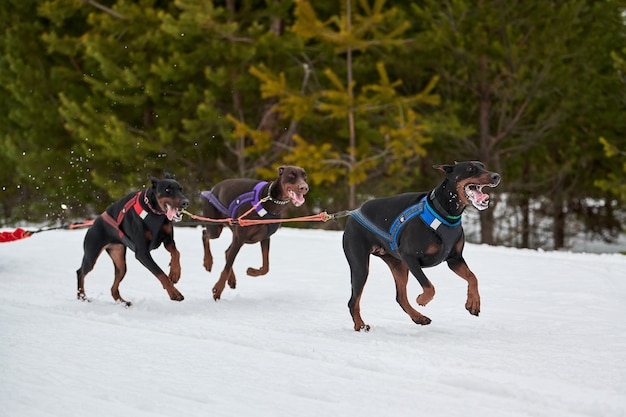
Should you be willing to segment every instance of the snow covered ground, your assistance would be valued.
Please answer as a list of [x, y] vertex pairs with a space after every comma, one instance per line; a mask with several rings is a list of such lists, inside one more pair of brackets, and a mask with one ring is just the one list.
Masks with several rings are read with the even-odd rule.
[[[244, 275], [247, 266], [261, 266], [259, 245], [246, 245], [235, 262], [238, 289], [226, 288], [219, 303], [212, 300], [211, 289], [224, 263], [223, 253], [231, 238], [227, 230], [213, 245], [216, 256], [215, 272], [203, 271], [200, 229], [176, 228], [176, 236], [184, 275], [177, 287], [187, 297], [180, 303], [170, 301], [156, 279], [130, 255], [128, 261], [129, 272], [121, 287], [121, 295], [135, 304], [129, 309], [114, 303], [109, 293], [113, 272], [111, 260], [104, 254], [85, 281], [90, 303], [75, 300], [75, 272], [81, 260], [83, 231], [48, 231], [20, 241], [0, 244], [0, 417], [196, 416], [356, 416], [501, 417], [626, 416], [626, 256], [536, 251], [474, 245], [466, 246], [465, 257], [478, 278], [482, 300], [481, 316], [473, 317], [464, 310], [466, 284], [443, 265], [425, 271], [438, 291], [431, 304], [417, 309], [434, 320], [430, 326], [417, 327], [396, 303], [392, 276], [380, 260], [372, 258], [370, 277], [361, 303], [364, 320], [373, 327], [369, 333], [354, 333], [346, 304], [350, 293], [348, 267], [342, 252], [340, 232], [283, 228], [272, 238], [270, 274], [255, 279]], [[162, 247], [153, 253], [159, 265], [168, 266], [168, 253]], [[409, 287], [412, 303], [421, 290], [413, 278]]]

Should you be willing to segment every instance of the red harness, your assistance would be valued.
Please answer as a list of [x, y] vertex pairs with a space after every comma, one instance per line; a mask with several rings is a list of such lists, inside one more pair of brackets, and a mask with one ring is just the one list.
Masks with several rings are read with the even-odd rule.
[[144, 193], [143, 200], [148, 207], [150, 211], [156, 215], [163, 215], [166, 213], [157, 211], [150, 205], [149, 201], [145, 195], [146, 190], [138, 192], [125, 204], [123, 208], [118, 214], [116, 219], [114, 218], [105, 211], [100, 216], [112, 227], [117, 230], [120, 238], [125, 238], [123, 231], [119, 228], [125, 216], [132, 208], [143, 221], [148, 216], [149, 212], [145, 210], [141, 203], [141, 199], [140, 196], [142, 192]]

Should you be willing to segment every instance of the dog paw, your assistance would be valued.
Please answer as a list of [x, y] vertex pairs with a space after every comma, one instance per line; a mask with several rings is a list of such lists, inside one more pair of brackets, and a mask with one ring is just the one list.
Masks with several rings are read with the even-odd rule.
[[416, 324], [423, 325], [427, 325], [431, 323], [431, 319], [425, 316], [421, 315], [421, 316], [412, 319]]
[[471, 314], [475, 316], [479, 316], [480, 310], [479, 308], [475, 308], [470, 306], [468, 307], [466, 304], [466, 310]]
[[222, 291], [215, 287], [212, 290], [213, 294], [213, 298], [215, 302], [216, 301], [220, 300]]
[[246, 272], [247, 272], [247, 275], [254, 277], [261, 276], [267, 274], [268, 271], [267, 270], [262, 268], [260, 269], [249, 267]]
[[184, 296], [179, 292], [175, 289], [170, 293], [170, 299], [173, 301], [182, 301], [184, 300]]
[[131, 307], [132, 306], [132, 302], [124, 300], [120, 298], [120, 299], [115, 300], [116, 303], [121, 305], [127, 308]]
[[416, 300], [417, 304], [421, 306], [426, 306], [433, 299], [435, 294], [434, 287], [431, 286], [428, 290], [424, 289], [424, 292], [417, 297]]
[[77, 295], [77, 299], [81, 301], [87, 302], [91, 302], [91, 299], [86, 297], [87, 296], [83, 293], [78, 293]]
[[210, 262], [204, 261], [203, 264], [204, 267], [207, 272], [211, 272], [213, 263], [212, 261]]
[[355, 325], [354, 330], [359, 332], [362, 330], [366, 332], [369, 332], [371, 328], [370, 325], [364, 324], [360, 325]]
[[468, 299], [465, 305], [466, 310], [471, 314], [475, 316], [479, 316], [480, 310], [480, 298], [476, 299], [468, 298]]

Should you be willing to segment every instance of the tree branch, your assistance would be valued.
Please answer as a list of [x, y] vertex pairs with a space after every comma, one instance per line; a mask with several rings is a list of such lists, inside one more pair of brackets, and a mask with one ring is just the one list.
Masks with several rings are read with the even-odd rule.
[[123, 15], [101, 4], [94, 0], [83, 0], [83, 2], [92, 6], [110, 15], [119, 19], [125, 19], [127, 18]]

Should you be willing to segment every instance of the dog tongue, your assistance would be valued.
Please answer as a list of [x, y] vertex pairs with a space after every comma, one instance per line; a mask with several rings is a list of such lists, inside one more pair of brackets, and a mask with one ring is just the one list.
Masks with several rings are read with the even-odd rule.
[[177, 218], [178, 214], [178, 210], [175, 208], [169, 205], [166, 205], [166, 217], [171, 221], [176, 218]]
[[290, 190], [288, 194], [293, 204], [298, 207], [302, 205], [305, 201], [304, 195], [296, 193], [292, 190]]
[[488, 208], [489, 202], [489, 195], [484, 193], [479, 189], [473, 189], [468, 192], [468, 196], [471, 201], [475, 207], [479, 210], [484, 210]]

